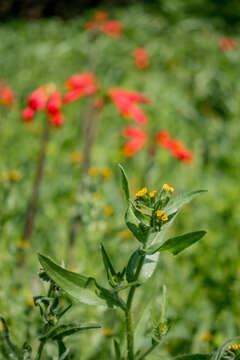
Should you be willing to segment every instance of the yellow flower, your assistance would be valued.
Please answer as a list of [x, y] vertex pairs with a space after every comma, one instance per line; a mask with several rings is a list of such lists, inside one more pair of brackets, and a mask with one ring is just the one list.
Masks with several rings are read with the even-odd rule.
[[119, 236], [120, 238], [125, 240], [126, 239], [132, 238], [133, 237], [131, 232], [127, 229], [122, 231], [119, 233]]
[[113, 330], [109, 329], [105, 329], [102, 331], [103, 335], [104, 335], [108, 337], [113, 335], [114, 334]]
[[99, 170], [95, 167], [91, 167], [93, 168], [90, 168], [88, 172], [89, 176], [94, 177], [95, 177], [99, 174]]
[[113, 208], [109, 205], [107, 205], [104, 209], [104, 213], [109, 216], [111, 216], [113, 213]]
[[71, 153], [69, 159], [70, 162], [74, 164], [78, 164], [81, 163], [82, 159], [82, 154], [78, 153], [80, 152], [75, 151]]
[[154, 190], [149, 193], [149, 194], [151, 198], [155, 197], [157, 193], [157, 192], [158, 191]]
[[136, 193], [135, 195], [136, 199], [138, 197], [142, 197], [147, 194], [148, 190], [145, 186], [144, 188], [143, 188]]
[[112, 177], [112, 173], [111, 169], [107, 168], [105, 168], [101, 170], [101, 176], [105, 179], [107, 180], [111, 178]]
[[157, 217], [161, 217], [164, 213], [163, 211], [159, 210], [158, 209], [156, 213]]
[[209, 341], [213, 339], [213, 335], [209, 332], [207, 332], [203, 334], [202, 333], [201, 340], [205, 341]]
[[163, 187], [164, 190], [168, 192], [168, 191], [172, 193], [174, 192], [174, 188], [168, 185], [169, 184], [164, 184]]
[[33, 298], [29, 298], [27, 301], [27, 303], [30, 307], [34, 307], [34, 302]]
[[30, 246], [28, 245], [30, 245], [28, 240], [26, 239], [21, 239], [23, 240], [19, 240], [17, 241], [17, 245], [19, 248], [26, 249]]
[[168, 220], [168, 216], [167, 215], [163, 215], [165, 216], [162, 216], [161, 220], [162, 218], [162, 221], [167, 221]]
[[12, 170], [9, 175], [10, 180], [14, 182], [18, 182], [20, 179], [20, 175], [19, 171], [15, 170]]
[[237, 350], [238, 349], [238, 345], [237, 344], [233, 344], [232, 347], [233, 350]]

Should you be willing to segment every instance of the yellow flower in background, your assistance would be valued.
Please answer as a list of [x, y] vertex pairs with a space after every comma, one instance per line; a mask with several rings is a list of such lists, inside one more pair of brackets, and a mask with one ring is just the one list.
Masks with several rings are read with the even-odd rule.
[[104, 335], [108, 337], [113, 335], [114, 333], [114, 331], [110, 329], [105, 329], [102, 331], [103, 335]]
[[201, 335], [201, 340], [204, 341], [209, 341], [213, 339], [213, 335], [209, 332], [207, 332]]
[[154, 190], [150, 192], [149, 195], [151, 198], [155, 197], [157, 193], [157, 190]]
[[162, 218], [162, 221], [167, 221], [168, 220], [168, 216], [167, 215], [163, 215], [165, 216], [162, 216], [161, 220]]
[[101, 176], [105, 179], [107, 180], [111, 178], [112, 177], [112, 173], [111, 169], [107, 168], [105, 168], [101, 170]]
[[107, 205], [104, 209], [104, 213], [109, 216], [111, 216], [113, 213], [113, 208], [109, 205]]
[[10, 180], [14, 182], [18, 182], [20, 179], [20, 174], [18, 170], [12, 170], [9, 175]]
[[21, 239], [23, 240], [18, 240], [17, 243], [17, 247], [24, 249], [27, 249], [28, 248], [30, 244], [28, 240], [26, 239]]
[[27, 300], [27, 305], [31, 307], [34, 307], [34, 301], [32, 297]]
[[161, 217], [164, 213], [163, 211], [159, 210], [158, 209], [156, 213], [157, 217]]
[[82, 162], [82, 154], [76, 151], [75, 151], [71, 153], [69, 157], [69, 161], [74, 164], [78, 164]]
[[95, 167], [91, 167], [93, 168], [90, 168], [88, 172], [89, 176], [94, 177], [95, 177], [99, 174], [99, 170]]
[[141, 197], [147, 194], [148, 190], [145, 186], [144, 188], [143, 188], [136, 193], [135, 195], [136, 199], [137, 197]]
[[164, 183], [163, 188], [165, 191], [173, 193], [174, 192], [174, 188], [168, 185], [169, 184], [165, 184]]
[[93, 197], [95, 200], [99, 200], [103, 197], [102, 196], [101, 192], [97, 192], [93, 193]]
[[124, 230], [119, 233], [119, 237], [122, 239], [128, 239], [133, 237], [132, 233], [127, 229], [125, 230]]

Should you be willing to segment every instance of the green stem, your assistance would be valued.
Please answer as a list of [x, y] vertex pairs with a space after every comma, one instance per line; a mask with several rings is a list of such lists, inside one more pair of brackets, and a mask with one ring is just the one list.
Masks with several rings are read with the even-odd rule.
[[[132, 321], [132, 315], [131, 310], [133, 299], [137, 286], [133, 286], [130, 290], [128, 295], [127, 302], [127, 309], [125, 312], [126, 327], [127, 333], [127, 360], [134, 360], [134, 337]], [[142, 255], [142, 256], [139, 262], [135, 275], [135, 281], [137, 281], [141, 271], [145, 259], [145, 255]]]
[[157, 347], [159, 343], [156, 342], [154, 343], [150, 346], [148, 350], [147, 350], [141, 355], [137, 358], [137, 360], [141, 360], [145, 359], [147, 355], [148, 355]]

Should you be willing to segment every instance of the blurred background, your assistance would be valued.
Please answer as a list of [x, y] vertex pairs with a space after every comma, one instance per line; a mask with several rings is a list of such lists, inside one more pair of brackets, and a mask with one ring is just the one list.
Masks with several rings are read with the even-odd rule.
[[[35, 347], [39, 328], [38, 312], [29, 305], [32, 296], [44, 291], [37, 277], [39, 267], [36, 252], [48, 254], [59, 262], [71, 260], [72, 269], [101, 279], [104, 271], [100, 257], [99, 244], [102, 240], [120, 270], [137, 244], [124, 228], [124, 203], [121, 192], [117, 163], [121, 162], [126, 169], [131, 185], [132, 194], [145, 184], [150, 189], [159, 189], [164, 182], [174, 186], [176, 193], [184, 190], [207, 189], [208, 193], [199, 198], [181, 212], [171, 235], [204, 229], [209, 232], [203, 240], [176, 258], [165, 253], [160, 259], [156, 273], [146, 285], [145, 291], [139, 290], [135, 314], [137, 320], [138, 346], [145, 347], [149, 343], [150, 309], [157, 308], [162, 284], [166, 284], [168, 291], [168, 316], [174, 323], [162, 347], [148, 358], [153, 360], [163, 356], [169, 358], [180, 353], [205, 352], [211, 351], [229, 338], [240, 334], [240, 310], [239, 306], [240, 280], [239, 252], [240, 248], [240, 189], [239, 185], [240, 165], [240, 83], [237, 79], [240, 75], [240, 2], [236, 0], [227, 1], [199, 0], [106, 1], [0, 0], [0, 78], [13, 89], [15, 100], [13, 106], [0, 106], [0, 275], [0, 312], [7, 318], [15, 342], [22, 343], [26, 337], [31, 338]], [[65, 122], [63, 128], [52, 131], [49, 141], [34, 230], [30, 244], [24, 242], [22, 235], [39, 154], [45, 114], [39, 113], [31, 124], [24, 124], [21, 119], [22, 110], [26, 107], [26, 99], [33, 90], [47, 83], [54, 83], [64, 93], [64, 81], [74, 74], [93, 70], [101, 86], [98, 95], [104, 98], [112, 86], [141, 92], [151, 99], [150, 104], [141, 106], [150, 120], [144, 129], [148, 137], [148, 143], [132, 157], [125, 157], [122, 148], [127, 140], [122, 136], [123, 126], [138, 124], [121, 116], [109, 98], [101, 110], [101, 118], [92, 151], [86, 192], [79, 191], [85, 142], [84, 119], [89, 102], [84, 97], [64, 108]], [[76, 335], [71, 342], [77, 360], [80, 349], [83, 358], [89, 359], [110, 358], [112, 353], [112, 339], [115, 335], [122, 339], [123, 330], [116, 320], [121, 314], [76, 304], [71, 311], [70, 317], [75, 320], [99, 322], [102, 326], [102, 331], [80, 336]], [[115, 38], [101, 32], [95, 36], [85, 26], [100, 11], [108, 12], [109, 18], [122, 22], [122, 36]], [[156, 133], [161, 130], [167, 130], [174, 139], [180, 139], [192, 154], [190, 162], [182, 161], [154, 142]], [[72, 218], [81, 213], [82, 219], [76, 238], [74, 253], [68, 252]], [[138, 48], [144, 48], [148, 55], [148, 65], [143, 69], [137, 67], [132, 53]], [[23, 250], [26, 255], [25, 267], [18, 268], [19, 255]], [[48, 358], [52, 359], [55, 350], [48, 348]], [[109, 169], [108, 175], [100, 176], [102, 169]], [[154, 147], [154, 159], [150, 150]]]

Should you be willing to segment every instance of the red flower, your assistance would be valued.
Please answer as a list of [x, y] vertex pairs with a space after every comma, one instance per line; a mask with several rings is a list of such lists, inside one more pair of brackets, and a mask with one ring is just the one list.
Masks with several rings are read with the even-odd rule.
[[14, 103], [15, 97], [13, 92], [10, 86], [6, 85], [2, 80], [0, 83], [0, 95], [1, 101], [4, 106], [10, 106]]
[[28, 107], [24, 109], [22, 113], [22, 118], [24, 122], [30, 122], [32, 121], [35, 114], [35, 112], [32, 108]]
[[92, 73], [83, 73], [81, 74], [76, 74], [67, 79], [66, 83], [66, 87], [70, 90], [67, 94], [64, 95], [63, 102], [68, 103], [74, 101], [85, 95], [94, 95], [97, 90], [96, 80], [96, 76]]
[[119, 89], [110, 89], [109, 91], [109, 95], [110, 97], [121, 114], [126, 117], [130, 117], [140, 124], [146, 124], [148, 121], [147, 115], [138, 107], [137, 103], [145, 103], [149, 102], [149, 99], [145, 96], [141, 94], [136, 92], [132, 92]]
[[103, 24], [101, 28], [102, 32], [103, 32], [109, 36], [113, 38], [118, 38], [122, 36], [122, 34], [123, 24], [120, 22], [116, 20], [111, 20], [104, 23]]
[[123, 129], [123, 133], [122, 133], [125, 138], [130, 138], [130, 140], [124, 145], [123, 150], [124, 154], [126, 157], [130, 157], [137, 153], [144, 145], [146, 143], [147, 137], [146, 133], [142, 130], [138, 128], [132, 126], [128, 126]]
[[56, 89], [50, 96], [48, 100], [47, 107], [47, 112], [53, 114], [59, 112], [61, 108], [61, 95], [59, 91], [57, 90]]
[[219, 40], [219, 48], [223, 51], [229, 51], [237, 48], [238, 44], [236, 40], [232, 37], [224, 37]]
[[108, 13], [103, 11], [100, 11], [96, 13], [94, 20], [87, 22], [85, 26], [85, 29], [89, 31], [97, 31], [102, 32], [113, 38], [119, 38], [122, 34], [123, 24], [120, 22], [116, 20], [107, 20], [108, 18]]
[[156, 136], [156, 139], [159, 144], [163, 147], [167, 149], [171, 152], [173, 156], [177, 157], [180, 161], [182, 161], [186, 163], [190, 163], [192, 160], [193, 155], [191, 151], [186, 148], [185, 147], [181, 141], [177, 140], [171, 138], [170, 134], [166, 131], [159, 131]]
[[39, 111], [44, 109], [46, 105], [47, 101], [47, 95], [44, 88], [42, 86], [34, 91], [29, 95], [28, 102], [29, 107], [36, 111]]
[[49, 119], [52, 125], [56, 127], [61, 127], [64, 123], [64, 115], [60, 112], [54, 112], [56, 113], [52, 113], [49, 115]]
[[133, 51], [133, 55], [135, 62], [135, 64], [138, 69], [144, 69], [148, 67], [149, 65], [148, 55], [147, 51], [143, 48], [137, 48]]

